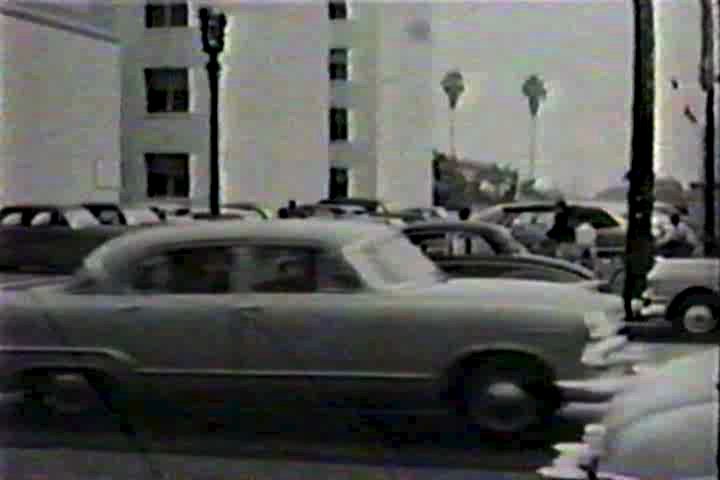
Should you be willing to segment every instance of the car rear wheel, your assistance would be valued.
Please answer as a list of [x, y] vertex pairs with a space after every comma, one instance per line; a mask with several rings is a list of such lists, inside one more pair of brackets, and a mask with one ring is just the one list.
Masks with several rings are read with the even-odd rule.
[[24, 376], [22, 380], [25, 404], [27, 408], [53, 416], [77, 416], [91, 414], [96, 412], [103, 408], [103, 402], [100, 394], [90, 382], [95, 376], [84, 372], [48, 372], [33, 372]]
[[675, 329], [684, 334], [692, 336], [703, 336], [718, 332], [720, 324], [720, 302], [716, 295], [708, 293], [697, 293], [686, 298], [678, 308], [675, 317], [672, 321]]
[[463, 396], [463, 413], [469, 423], [485, 432], [495, 435], [506, 435], [523, 433], [542, 424], [549, 419], [559, 406], [559, 395], [551, 377], [537, 362], [517, 356], [505, 355], [484, 361], [482, 365], [471, 369], [464, 381]]

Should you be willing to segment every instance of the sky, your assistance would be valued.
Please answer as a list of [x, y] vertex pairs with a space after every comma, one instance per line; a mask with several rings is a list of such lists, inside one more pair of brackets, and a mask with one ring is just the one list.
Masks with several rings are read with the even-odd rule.
[[[556, 185], [577, 194], [592, 194], [608, 186], [620, 184], [629, 164], [632, 87], [632, 6], [630, 0], [480, 0], [472, 2], [433, 3], [433, 63], [435, 118], [433, 140], [438, 149], [448, 151], [448, 100], [440, 87], [441, 78], [450, 69], [459, 68], [465, 79], [466, 88], [456, 112], [456, 143], [458, 155], [474, 161], [509, 164], [527, 173], [530, 147], [530, 117], [528, 103], [521, 91], [523, 81], [531, 74], [537, 74], [544, 80], [548, 95], [539, 113], [536, 169], [538, 176], [551, 178]], [[657, 48], [656, 162], [661, 174], [672, 174], [684, 181], [696, 180], [699, 171], [698, 126], [692, 125], [682, 114], [685, 104], [689, 104], [698, 118], [703, 118], [703, 99], [696, 80], [700, 45], [698, 0], [656, 0]], [[680, 87], [676, 92], [669, 89], [671, 76], [679, 79]]]

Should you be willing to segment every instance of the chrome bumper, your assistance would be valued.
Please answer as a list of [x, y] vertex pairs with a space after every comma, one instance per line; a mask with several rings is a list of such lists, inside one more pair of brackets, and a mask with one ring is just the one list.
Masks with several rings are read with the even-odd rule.
[[592, 368], [606, 368], [620, 366], [630, 366], [634, 364], [646, 362], [650, 357], [650, 353], [648, 349], [640, 344], [630, 344], [629, 339], [623, 335], [615, 335], [606, 338], [598, 342], [588, 345], [582, 355], [581, 362], [585, 365]]

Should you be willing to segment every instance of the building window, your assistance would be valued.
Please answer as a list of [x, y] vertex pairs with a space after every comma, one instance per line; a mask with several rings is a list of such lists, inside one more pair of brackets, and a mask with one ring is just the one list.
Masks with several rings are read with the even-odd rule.
[[349, 172], [347, 168], [341, 167], [335, 167], [330, 169], [329, 184], [329, 199], [349, 198]]
[[146, 28], [188, 27], [188, 7], [187, 3], [171, 3], [169, 4], [147, 4], [145, 10]]
[[329, 76], [330, 80], [341, 80], [345, 81], [349, 79], [349, 50], [346, 48], [332, 48], [329, 52]]
[[147, 153], [145, 157], [147, 177], [147, 195], [150, 198], [161, 197], [188, 197], [190, 184], [189, 177], [189, 155], [186, 153]]
[[188, 112], [189, 108], [189, 91], [188, 70], [185, 68], [163, 68], [159, 69], [145, 69], [145, 75], [147, 98], [147, 109], [148, 113], [170, 112]]
[[347, 1], [343, 0], [329, 0], [328, 5], [329, 20], [343, 20], [348, 18], [348, 8]]
[[329, 112], [330, 140], [332, 142], [349, 141], [349, 111], [345, 108], [331, 108]]

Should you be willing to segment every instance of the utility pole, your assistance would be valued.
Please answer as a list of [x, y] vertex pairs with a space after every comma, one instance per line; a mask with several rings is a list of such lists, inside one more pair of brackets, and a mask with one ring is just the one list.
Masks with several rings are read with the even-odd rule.
[[654, 182], [653, 159], [654, 133], [655, 76], [654, 53], [654, 16], [652, 0], [633, 0], [634, 34], [633, 95], [632, 115], [631, 166], [628, 175], [629, 184], [628, 201], [629, 222], [626, 242], [625, 265], [626, 278], [623, 293], [626, 315], [628, 319], [633, 319], [632, 300], [639, 297], [645, 286], [647, 272], [649, 271], [653, 257], [653, 239], [651, 231], [651, 220], [654, 198]]
[[716, 31], [714, 15], [713, 0], [701, 0], [701, 20], [702, 38], [701, 59], [699, 73], [699, 78], [701, 86], [706, 95], [703, 159], [704, 171], [704, 252], [705, 256], [712, 256], [715, 252], [714, 244], [716, 219], [715, 196], [715, 80], [715, 41], [714, 36]]

